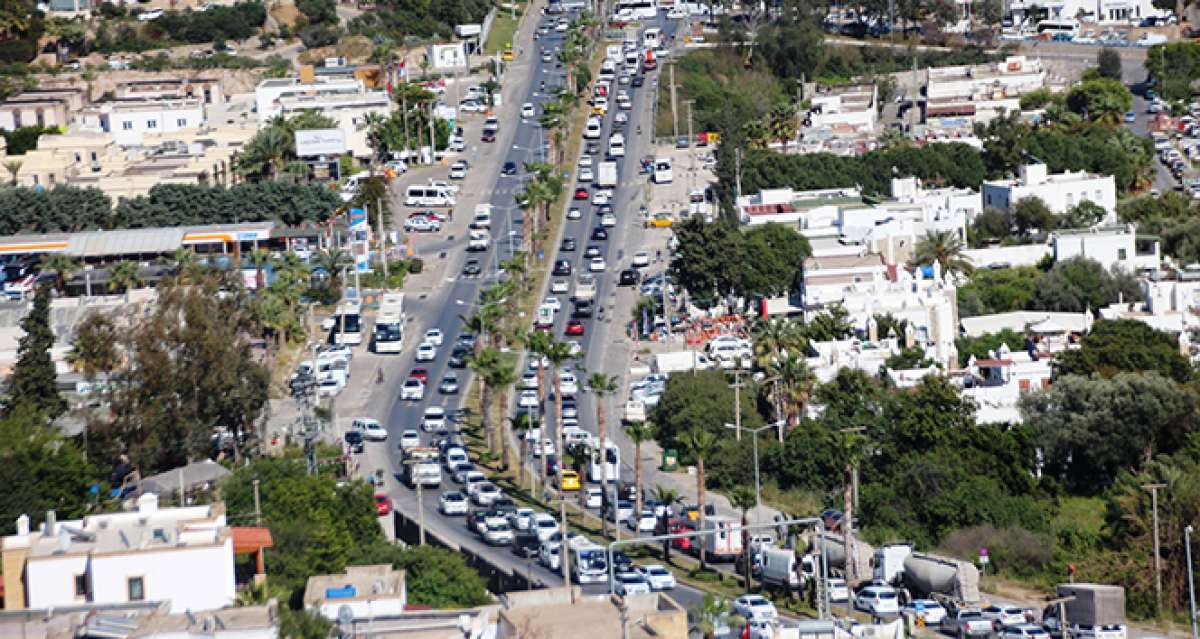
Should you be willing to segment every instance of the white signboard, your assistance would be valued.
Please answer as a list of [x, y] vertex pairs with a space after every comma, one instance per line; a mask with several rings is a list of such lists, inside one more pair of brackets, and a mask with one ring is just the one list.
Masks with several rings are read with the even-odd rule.
[[344, 131], [338, 128], [320, 129], [296, 130], [295, 135], [295, 144], [298, 157], [310, 157], [324, 155], [340, 155], [345, 152], [347, 148]]
[[462, 24], [460, 25], [456, 25], [455, 30], [456, 34], [461, 38], [466, 38], [478, 36], [482, 34], [482, 24]]

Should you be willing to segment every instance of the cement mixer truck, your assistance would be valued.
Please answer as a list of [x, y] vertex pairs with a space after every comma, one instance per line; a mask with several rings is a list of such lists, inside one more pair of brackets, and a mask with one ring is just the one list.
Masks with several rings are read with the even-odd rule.
[[885, 545], [874, 551], [872, 563], [874, 579], [906, 588], [914, 599], [938, 596], [949, 598], [958, 604], [974, 604], [980, 601], [978, 569], [971, 563], [952, 558], [913, 551], [913, 545], [905, 543]]
[[[846, 565], [847, 561], [845, 536], [831, 532], [822, 532], [813, 536], [809, 542], [809, 552], [824, 557], [831, 575], [847, 577]], [[875, 551], [871, 545], [856, 536], [853, 541], [854, 571], [856, 582], [865, 582], [871, 580], [871, 559]], [[848, 585], [855, 587], [857, 583]]]

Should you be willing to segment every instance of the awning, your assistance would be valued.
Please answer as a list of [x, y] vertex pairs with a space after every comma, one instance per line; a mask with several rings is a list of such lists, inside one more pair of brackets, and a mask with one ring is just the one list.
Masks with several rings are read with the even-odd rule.
[[976, 112], [976, 108], [974, 104], [966, 103], [961, 104], [928, 105], [926, 109], [926, 117], [973, 116]]
[[78, 257], [100, 257], [125, 255], [170, 253], [181, 247], [184, 233], [183, 228], [159, 228], [157, 229], [137, 229], [106, 231], [97, 231], [74, 234], [68, 238], [66, 254]]
[[273, 548], [273, 541], [270, 530], [265, 527], [233, 527], [232, 532], [235, 554], [247, 554], [256, 553], [265, 548]]

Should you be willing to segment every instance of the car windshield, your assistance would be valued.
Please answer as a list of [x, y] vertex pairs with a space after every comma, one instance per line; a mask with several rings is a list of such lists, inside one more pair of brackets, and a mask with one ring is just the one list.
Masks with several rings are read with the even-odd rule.
[[895, 599], [897, 595], [893, 592], [879, 592], [877, 596], [881, 599]]
[[762, 598], [758, 597], [753, 597], [745, 599], [747, 604], [753, 606], [763, 606], [768, 605], [769, 602]]
[[978, 611], [964, 611], [959, 614], [961, 619], [967, 619], [978, 618], [982, 617], [982, 613]]

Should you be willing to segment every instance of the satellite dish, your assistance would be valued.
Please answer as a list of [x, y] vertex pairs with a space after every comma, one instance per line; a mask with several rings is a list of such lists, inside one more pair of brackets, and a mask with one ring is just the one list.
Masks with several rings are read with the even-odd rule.
[[351, 625], [354, 620], [354, 614], [352, 608], [348, 605], [342, 604], [344, 605], [339, 606], [337, 616], [339, 624], [345, 626]]

